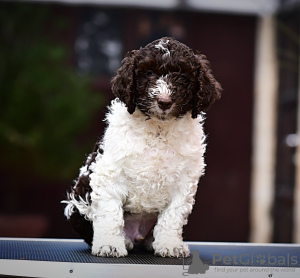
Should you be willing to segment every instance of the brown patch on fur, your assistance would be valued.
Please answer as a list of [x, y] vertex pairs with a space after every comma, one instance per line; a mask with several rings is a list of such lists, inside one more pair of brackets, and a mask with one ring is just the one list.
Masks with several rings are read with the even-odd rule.
[[[89, 175], [91, 174], [91, 170], [89, 169], [90, 165], [94, 162], [98, 153], [104, 153], [100, 148], [100, 140], [95, 145], [93, 150], [91, 154], [87, 158], [83, 166], [87, 166], [87, 172], [84, 174], [79, 176], [75, 182], [75, 186], [70, 187], [68, 197], [69, 200], [69, 195], [70, 193], [74, 194], [75, 199], [80, 200], [79, 196], [80, 197], [87, 200], [91, 204], [90, 194], [92, 190], [90, 186], [90, 179]], [[71, 216], [69, 221], [74, 231], [76, 231], [87, 243], [91, 245], [93, 237], [93, 229], [92, 222], [87, 220], [81, 215], [77, 209], [74, 209], [74, 213]]]
[[[208, 110], [211, 104], [220, 98], [222, 89], [221, 85], [213, 76], [210, 64], [205, 55], [196, 52], [173, 38], [166, 37], [155, 41], [142, 48], [128, 52], [123, 61], [116, 75], [111, 81], [113, 94], [126, 104], [129, 113], [134, 113], [136, 105], [146, 116], [152, 116], [147, 113], [152, 103], [148, 95], [148, 91], [149, 87], [153, 86], [159, 77], [167, 75], [174, 87], [174, 94], [171, 95], [172, 101], [178, 108], [173, 117], [179, 117], [190, 111], [192, 112], [192, 117], [196, 118], [200, 113]], [[165, 45], [171, 54], [166, 56], [164, 52], [155, 47], [161, 40], [169, 42]]]
[[74, 211], [74, 212], [71, 216], [69, 221], [74, 231], [78, 233], [79, 236], [83, 239], [84, 239], [87, 244], [92, 245], [93, 235], [93, 227], [92, 222], [87, 220], [81, 215], [80, 215], [78, 211]]

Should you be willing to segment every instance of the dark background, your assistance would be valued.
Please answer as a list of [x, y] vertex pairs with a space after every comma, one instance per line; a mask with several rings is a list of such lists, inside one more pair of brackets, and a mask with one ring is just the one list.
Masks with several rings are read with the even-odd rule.
[[254, 52], [256, 27], [256, 16], [205, 13], [183, 10], [171, 11], [147, 10], [132, 8], [107, 8], [92, 6], [68, 6], [52, 4], [43, 5], [30, 3], [22, 4], [0, 3], [1, 60], [0, 77], [1, 110], [0, 181], [0, 236], [71, 238], [78, 237], [71, 229], [63, 214], [64, 206], [59, 203], [65, 196], [66, 189], [71, 186], [87, 154], [91, 151], [96, 140], [102, 136], [104, 125], [102, 121], [107, 105], [112, 98], [109, 82], [124, 54], [162, 36], [174, 36], [195, 50], [199, 50], [206, 55], [211, 62], [214, 74], [224, 88], [223, 97], [208, 110], [205, 128], [208, 138], [208, 146], [206, 155], [207, 169], [200, 182], [193, 211], [184, 232], [184, 239], [196, 241], [248, 241], [250, 228], [249, 215], [253, 97]]

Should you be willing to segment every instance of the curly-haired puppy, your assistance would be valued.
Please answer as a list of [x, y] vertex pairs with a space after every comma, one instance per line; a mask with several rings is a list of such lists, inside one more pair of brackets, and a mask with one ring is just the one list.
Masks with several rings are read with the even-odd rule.
[[125, 256], [136, 245], [143, 246], [161, 256], [189, 256], [189, 250], [187, 244], [183, 242], [182, 230], [192, 209], [199, 179], [204, 172], [205, 136], [203, 130], [204, 113], [214, 101], [220, 98], [221, 86], [215, 79], [206, 56], [194, 52], [188, 47], [172, 38], [165, 37], [149, 44], [145, 47], [128, 53], [112, 82], [112, 91], [117, 98], [112, 101], [106, 119], [108, 125], [102, 140], [97, 143], [92, 153], [88, 156], [85, 164], [80, 170], [79, 178], [71, 189], [66, 200], [65, 214], [74, 228], [86, 242], [92, 245], [92, 254], [99, 256]]

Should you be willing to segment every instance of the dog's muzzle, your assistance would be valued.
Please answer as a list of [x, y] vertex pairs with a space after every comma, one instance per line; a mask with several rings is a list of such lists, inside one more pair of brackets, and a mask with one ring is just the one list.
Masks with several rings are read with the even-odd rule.
[[159, 97], [157, 100], [158, 106], [161, 110], [165, 111], [171, 108], [172, 104], [172, 100], [170, 98], [166, 97]]

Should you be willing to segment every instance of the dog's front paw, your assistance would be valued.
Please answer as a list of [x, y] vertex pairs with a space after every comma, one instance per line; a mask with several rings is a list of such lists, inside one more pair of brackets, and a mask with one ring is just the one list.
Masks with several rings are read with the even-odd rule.
[[103, 241], [101, 240], [94, 240], [92, 247], [92, 254], [96, 256], [107, 257], [120, 257], [127, 256], [128, 253], [126, 249], [124, 240], [125, 239], [116, 237], [117, 238], [113, 237], [111, 239]]
[[161, 240], [155, 240], [153, 243], [153, 247], [156, 255], [164, 257], [188, 257], [190, 253], [188, 245], [181, 240], [177, 238], [167, 238], [169, 239]]
[[92, 254], [96, 256], [107, 257], [122, 257], [127, 255], [128, 254], [126, 248], [122, 248], [110, 245], [102, 245], [104, 246], [96, 247], [92, 246]]

